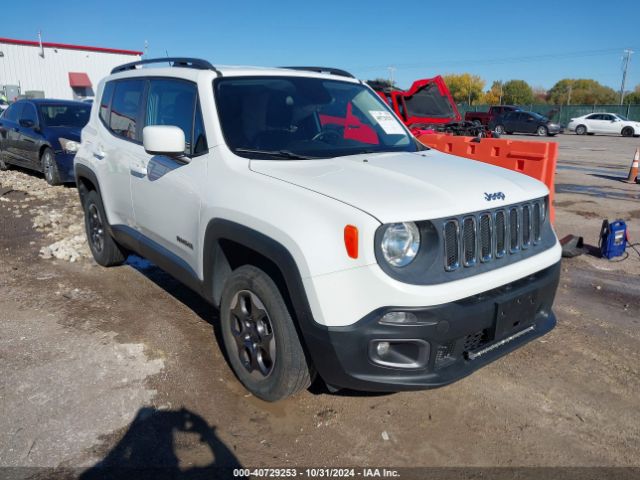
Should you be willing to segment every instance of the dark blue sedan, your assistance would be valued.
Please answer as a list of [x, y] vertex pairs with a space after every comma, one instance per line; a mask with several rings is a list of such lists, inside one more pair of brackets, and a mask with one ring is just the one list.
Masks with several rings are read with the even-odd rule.
[[83, 102], [43, 99], [15, 101], [0, 117], [0, 170], [7, 170], [12, 164], [42, 172], [50, 185], [74, 182], [73, 161], [80, 143], [80, 132], [89, 120], [91, 105]]

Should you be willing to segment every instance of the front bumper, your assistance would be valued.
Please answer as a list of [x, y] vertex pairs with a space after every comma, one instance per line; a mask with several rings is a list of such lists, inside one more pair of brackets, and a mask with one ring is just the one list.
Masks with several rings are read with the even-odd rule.
[[[466, 376], [485, 365], [550, 331], [557, 322], [551, 309], [559, 279], [560, 267], [559, 263], [514, 282], [486, 292], [446, 304], [428, 307], [386, 307], [375, 310], [353, 325], [342, 327], [325, 327], [318, 324], [305, 328], [304, 337], [318, 372], [326, 383], [335, 387], [372, 391], [392, 391], [422, 389], [443, 386]], [[386, 365], [377, 354], [376, 346], [379, 341], [385, 341], [408, 359], [403, 367]], [[417, 317], [419, 323], [409, 326], [381, 324], [379, 319], [388, 311], [409, 311]]]
[[55, 161], [57, 165], [60, 179], [63, 183], [75, 183], [74, 164], [75, 153], [70, 154], [63, 151], [55, 151]]

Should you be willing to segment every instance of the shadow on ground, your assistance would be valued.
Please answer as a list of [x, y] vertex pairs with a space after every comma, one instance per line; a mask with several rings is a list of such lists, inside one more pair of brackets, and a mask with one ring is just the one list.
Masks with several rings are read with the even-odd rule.
[[[126, 264], [134, 269], [188, 307], [203, 320], [212, 325], [213, 335], [225, 359], [228, 364], [228, 353], [224, 347], [221, 330], [219, 324], [219, 316], [217, 310], [198, 294], [146, 259], [133, 254], [128, 257]], [[373, 397], [390, 395], [390, 392], [367, 392], [344, 389], [336, 391], [328, 387], [318, 376], [308, 390], [312, 395], [331, 395], [353, 397]]]
[[[181, 480], [233, 478], [233, 468], [240, 468], [240, 463], [233, 453], [216, 435], [215, 428], [210, 426], [202, 417], [185, 409], [174, 411], [162, 411], [151, 408], [142, 408], [123, 437], [107, 455], [97, 464], [80, 475], [80, 480], [93, 480], [156, 479], [160, 480], [169, 479]], [[177, 438], [180, 433], [197, 435], [200, 450], [203, 446], [210, 451], [213, 460], [209, 465], [201, 466], [181, 465], [178, 448], [188, 448]]]

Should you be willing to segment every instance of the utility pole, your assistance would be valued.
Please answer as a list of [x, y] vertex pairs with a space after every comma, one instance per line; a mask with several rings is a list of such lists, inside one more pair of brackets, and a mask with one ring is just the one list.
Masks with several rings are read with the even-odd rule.
[[627, 72], [630, 59], [631, 55], [635, 52], [629, 49], [624, 50], [625, 55], [623, 71], [621, 88], [620, 93], [620, 105], [623, 105], [626, 83]]
[[570, 105], [571, 100], [572, 90], [573, 85], [571, 82], [568, 87], [568, 92], [567, 105]]
[[390, 86], [393, 87], [394, 85], [394, 73], [397, 67], [391, 66], [388, 67], [389, 74], [389, 78]]

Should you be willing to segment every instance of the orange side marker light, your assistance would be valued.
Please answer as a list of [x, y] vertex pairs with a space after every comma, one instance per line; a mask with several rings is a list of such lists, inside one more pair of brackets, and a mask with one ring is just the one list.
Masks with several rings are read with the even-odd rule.
[[358, 257], [358, 228], [352, 225], [346, 225], [344, 229], [344, 241], [347, 253], [350, 258], [357, 259]]

